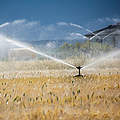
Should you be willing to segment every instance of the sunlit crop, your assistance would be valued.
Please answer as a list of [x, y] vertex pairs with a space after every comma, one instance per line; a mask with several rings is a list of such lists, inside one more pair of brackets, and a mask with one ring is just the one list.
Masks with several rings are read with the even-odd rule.
[[8, 75], [8, 77], [6, 73], [1, 74], [0, 85], [0, 119], [7, 119], [11, 120], [15, 119], [20, 120], [55, 120], [59, 119], [72, 120], [80, 119], [89, 120], [89, 119], [94, 120], [98, 119], [107, 120], [111, 119], [120, 120], [120, 74], [116, 72], [117, 73], [105, 74], [85, 74], [83, 78], [81, 77], [73, 77], [68, 70], [60, 71], [55, 70], [53, 71], [49, 70], [49, 75], [45, 75], [44, 71], [15, 72]]

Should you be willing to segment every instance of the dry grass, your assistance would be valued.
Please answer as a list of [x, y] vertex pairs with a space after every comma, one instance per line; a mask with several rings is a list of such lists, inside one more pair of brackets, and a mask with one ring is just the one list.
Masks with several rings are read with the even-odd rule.
[[[0, 80], [0, 120], [8, 119], [11, 120], [42, 120], [40, 119], [47, 120], [55, 120], [59, 119], [70, 120], [80, 119], [85, 120], [91, 120], [89, 119], [96, 120], [107, 120], [111, 119], [118, 120], [120, 119], [120, 74], [97, 75], [97, 74], [86, 75], [82, 78], [78, 77], [79, 78], [76, 78], [70, 75], [72, 73], [66, 72], [70, 74], [64, 74], [65, 71], [61, 72], [61, 74], [57, 76], [52, 76], [54, 75], [47, 76], [41, 71], [40, 75], [36, 77], [35, 76], [31, 77], [16, 78], [6, 79], [5, 78]], [[59, 71], [53, 71], [57, 74], [59, 74]], [[24, 73], [21, 74], [24, 76]]]
[[[73, 77], [78, 71], [70, 68], [58, 63], [55, 63], [52, 61], [47, 60], [43, 61], [32, 61], [0, 62], [0, 120], [60, 120], [58, 119], [65, 120], [109, 120], [111, 119], [116, 120], [120, 120], [120, 75], [119, 71], [120, 69], [120, 65], [119, 67], [120, 62], [117, 58], [113, 61], [109, 61], [104, 62], [97, 68], [87, 69], [82, 71], [85, 77]], [[82, 62], [74, 60], [67, 60], [75, 65], [80, 65], [78, 64]]]

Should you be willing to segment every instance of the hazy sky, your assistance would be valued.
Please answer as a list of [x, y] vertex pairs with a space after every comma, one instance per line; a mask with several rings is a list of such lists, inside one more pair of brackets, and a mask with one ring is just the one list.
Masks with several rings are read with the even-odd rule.
[[18, 19], [24, 19], [36, 21], [40, 21], [40, 23], [45, 25], [48, 24], [52, 24], [63, 21], [66, 22], [72, 22], [78, 24], [84, 25], [89, 23], [90, 22], [97, 20], [113, 18], [119, 18], [120, 14], [120, 0], [0, 0], [0, 24], [1, 24], [8, 21], [12, 21]]
[[89, 32], [84, 29], [81, 29], [81, 26], [92, 31], [94, 31], [98, 29], [100, 29], [108, 25], [120, 22], [120, 0], [0, 0], [0, 34], [1, 32], [6, 35], [19, 40], [29, 41], [46, 40], [51, 40], [56, 39], [54, 40], [69, 39], [78, 39], [83, 38], [84, 40], [84, 37], [80, 35], [80, 33], [84, 35], [85, 34]]

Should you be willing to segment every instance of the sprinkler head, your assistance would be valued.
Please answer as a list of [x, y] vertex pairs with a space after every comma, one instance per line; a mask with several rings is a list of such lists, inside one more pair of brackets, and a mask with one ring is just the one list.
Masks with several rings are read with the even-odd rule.
[[75, 67], [79, 70], [79, 74], [74, 77], [79, 77], [79, 76], [83, 77], [84, 76], [80, 74], [80, 71], [82, 67], [81, 66], [77, 66], [79, 67]]
[[83, 67], [80, 66], [76, 67], [76, 68], [80, 70], [80, 69]]

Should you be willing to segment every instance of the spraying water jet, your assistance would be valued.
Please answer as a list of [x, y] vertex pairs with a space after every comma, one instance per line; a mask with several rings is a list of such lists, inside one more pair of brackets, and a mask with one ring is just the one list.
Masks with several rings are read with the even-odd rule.
[[77, 68], [75, 66], [68, 63], [62, 60], [56, 58], [48, 55], [42, 52], [38, 51], [33, 48], [30, 47], [26, 45], [23, 44], [25, 43], [19, 42], [17, 41], [7, 37], [3, 35], [0, 35], [0, 39], [3, 40], [4, 40], [10, 43], [15, 45], [16, 46], [22, 48], [20, 49], [25, 49], [32, 52], [45, 57], [55, 61], [63, 64], [73, 68]]
[[73, 26], [74, 27], [78, 27], [76, 28], [82, 29], [90, 33], [94, 36], [98, 37], [100, 40], [101, 38], [102, 37], [98, 36], [98, 34], [96, 34], [90, 30], [83, 27], [83, 26], [76, 24], [70, 23], [69, 25]]

